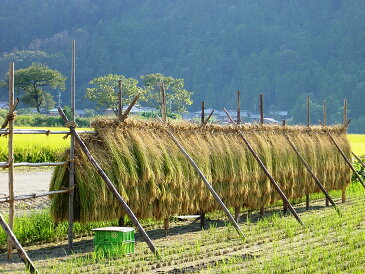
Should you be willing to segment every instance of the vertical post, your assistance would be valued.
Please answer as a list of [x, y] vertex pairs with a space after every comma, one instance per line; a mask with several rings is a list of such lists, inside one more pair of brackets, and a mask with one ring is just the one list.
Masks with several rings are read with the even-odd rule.
[[[74, 215], [74, 188], [73, 190], [75, 175], [75, 137], [73, 133], [71, 133], [70, 150], [70, 158], [69, 181], [69, 185], [72, 189], [69, 194], [69, 213], [68, 242], [68, 251], [71, 252], [73, 248], [73, 237]], [[71, 120], [70, 118], [71, 123], [75, 123], [75, 78], [76, 54], [75, 56], [76, 50], [76, 45], [75, 40], [72, 40], [72, 58], [71, 81]]]
[[161, 87], [160, 85], [161, 91], [161, 108], [162, 118], [163, 122], [166, 122], [166, 104], [165, 89], [164, 84], [165, 83], [161, 82]]
[[344, 126], [347, 122], [347, 99], [344, 99], [344, 106], [343, 121]]
[[[326, 102], [327, 101], [323, 100], [323, 125], [326, 126], [327, 124], [326, 108]], [[325, 206], [328, 207], [329, 205], [329, 201], [327, 197], [325, 197]]]
[[[283, 213], [286, 214], [287, 213], [287, 209], [288, 207], [286, 202], [283, 198]], [[286, 125], [286, 121], [284, 118], [282, 121], [282, 126], [285, 127]]]
[[[204, 125], [205, 121], [205, 103], [206, 102], [202, 101], [201, 110], [202, 111], [201, 114], [201, 124]], [[204, 229], [205, 225], [205, 212], [202, 212], [201, 210], [200, 215], [200, 228], [203, 229]]]
[[122, 80], [118, 80], [118, 118], [121, 118], [123, 111], [122, 94]]
[[327, 124], [326, 108], [326, 102], [327, 101], [323, 100], [323, 123], [325, 127]]
[[[14, 131], [13, 133], [14, 127], [14, 120], [9, 118], [9, 123], [8, 146], [8, 176], [9, 198], [9, 223], [8, 223], [10, 230], [13, 230], [14, 218], [15, 209], [14, 202], [14, 152], [13, 141]], [[9, 65], [9, 110], [13, 108], [14, 102], [14, 64], [12, 61]], [[11, 238], [8, 235], [7, 250], [7, 256], [8, 260], [13, 260], [13, 252], [12, 254], [13, 247]]]
[[262, 125], [264, 122], [264, 117], [263, 102], [263, 94], [258, 95], [261, 97], [259, 97], [260, 99], [260, 124]]
[[[161, 90], [161, 108], [162, 120], [165, 124], [167, 120], [166, 115], [166, 99], [164, 83], [162, 81], [160, 86]], [[165, 235], [167, 236], [169, 232], [169, 218], [167, 217], [168, 218], [164, 218], [164, 227]]]
[[[308, 96], [307, 99], [307, 112], [306, 119], [307, 127], [310, 127], [310, 96]], [[306, 194], [306, 210], [309, 210], [309, 206], [310, 200], [309, 194]]]
[[241, 91], [237, 90], [237, 124], [239, 125], [241, 122], [241, 116], [240, 101], [240, 92]]
[[205, 120], [205, 105], [204, 101], [202, 101], [201, 110], [202, 110], [201, 115], [201, 124], [204, 124]]

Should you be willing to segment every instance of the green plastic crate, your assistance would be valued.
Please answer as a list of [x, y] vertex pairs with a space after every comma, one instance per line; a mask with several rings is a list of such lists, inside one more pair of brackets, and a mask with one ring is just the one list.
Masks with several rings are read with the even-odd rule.
[[134, 229], [130, 227], [105, 227], [101, 228], [91, 229], [95, 232], [94, 241], [95, 252], [101, 252], [118, 255], [119, 254], [129, 254], [134, 252]]
[[121, 255], [125, 255], [130, 254], [134, 252], [135, 242], [133, 241], [129, 241], [127, 242], [123, 242], [119, 244], [109, 244], [95, 245], [95, 252], [100, 253], [102, 253], [106, 255], [114, 255], [112, 256]]

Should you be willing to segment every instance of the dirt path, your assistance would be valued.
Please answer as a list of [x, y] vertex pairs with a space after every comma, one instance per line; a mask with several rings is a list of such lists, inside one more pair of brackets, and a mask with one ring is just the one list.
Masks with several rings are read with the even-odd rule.
[[[15, 195], [19, 195], [35, 193], [41, 192], [48, 191], [50, 182], [52, 175], [53, 169], [45, 169], [41, 170], [28, 170], [20, 171], [16, 170], [14, 178], [14, 187]], [[0, 172], [0, 196], [8, 196], [8, 172]]]

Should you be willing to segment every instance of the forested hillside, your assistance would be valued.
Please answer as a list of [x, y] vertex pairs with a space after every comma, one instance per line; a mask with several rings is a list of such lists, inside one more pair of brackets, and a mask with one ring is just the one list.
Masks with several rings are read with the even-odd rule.
[[[206, 106], [219, 108], [234, 106], [234, 92], [239, 88], [242, 93], [242, 108], [249, 110], [256, 110], [259, 93], [265, 93], [265, 109], [270, 110], [290, 110], [295, 122], [303, 122], [305, 117], [304, 109], [305, 97], [310, 94], [314, 104], [312, 121], [317, 121], [320, 114], [322, 101], [326, 98], [329, 122], [340, 122], [343, 98], [348, 98], [353, 131], [361, 132], [365, 119], [365, 1], [353, 0], [293, 0], [289, 1], [279, 0], [246, 1], [228, 0], [159, 0], [113, 0], [109, 1], [93, 0], [2, 0], [0, 11], [0, 69], [3, 74], [9, 61], [16, 61], [16, 68], [26, 67], [35, 61], [45, 63], [69, 76], [71, 39], [77, 39], [77, 78], [78, 106], [83, 107], [89, 105], [84, 97], [88, 82], [93, 78], [111, 73], [121, 74], [138, 79], [140, 75], [157, 72], [185, 79], [185, 87], [194, 93], [192, 109], [196, 109], [202, 100], [206, 100]], [[66, 92], [63, 96], [64, 102], [68, 102]]]

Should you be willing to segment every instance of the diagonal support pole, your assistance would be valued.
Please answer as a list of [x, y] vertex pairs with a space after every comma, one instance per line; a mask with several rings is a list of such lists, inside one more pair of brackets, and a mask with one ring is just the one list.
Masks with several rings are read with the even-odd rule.
[[309, 165], [300, 154], [298, 150], [295, 146], [290, 139], [288, 135], [284, 134], [285, 137], [290, 145], [293, 149], [296, 154], [301, 161], [316, 183], [320, 189], [324, 194], [328, 200], [333, 206], [339, 216], [341, 217], [342, 215], [338, 208], [326, 190], [317, 177], [313, 172]]
[[0, 213], [0, 224], [6, 233], [13, 243], [18, 252], [19, 255], [22, 260], [31, 273], [38, 273], [38, 271], [31, 260], [28, 256], [24, 249], [23, 249], [21, 245], [12, 231], [8, 225], [5, 221], [2, 215]]
[[188, 160], [193, 167], [199, 175], [208, 189], [210, 191], [214, 198], [219, 204], [225, 213], [236, 230], [242, 239], [246, 238], [245, 237], [242, 231], [235, 220], [231, 214], [228, 209], [215, 191], [211, 184], [208, 181], [204, 175], [195, 162], [182, 146], [177, 139], [170, 130], [166, 127], [165, 128], [166, 132], [173, 141]]
[[128, 116], [133, 106], [135, 105], [141, 94], [137, 94], [132, 101], [128, 107], [123, 114], [122, 113], [120, 117], [119, 115], [119, 118], [120, 122], [123, 122]]
[[[283, 200], [287, 205], [289, 209], [296, 219], [301, 225], [304, 225], [297, 213], [277, 183], [268, 170], [248, 141], [245, 137], [242, 131], [243, 130], [238, 129], [238, 132], [240, 136], [254, 157], [272, 184]], [[224, 109], [228, 115], [229, 118], [232, 124], [235, 124], [233, 120], [226, 110]]]
[[[69, 126], [70, 130], [73, 135], [74, 135], [76, 140], [80, 146], [80, 147], [96, 170], [104, 181], [109, 189], [125, 211], [131, 221], [136, 227], [154, 255], [159, 259], [161, 258], [158, 252], [147, 234], [130, 208], [121, 196], [111, 181], [97, 162], [91, 154], [79, 135], [73, 126]], [[66, 123], [70, 122], [60, 107], [58, 109], [59, 113], [64, 121]]]
[[361, 165], [364, 169], [365, 167], [365, 163], [360, 159], [362, 158], [359, 158], [353, 151], [352, 154]]
[[[360, 182], [363, 187], [365, 188], [365, 184], [363, 180], [356, 170], [355, 169], [350, 161], [346, 156], [342, 150], [334, 139], [332, 135], [327, 131], [325, 131], [328, 136], [332, 142], [336, 147], [346, 162], [354, 173], [357, 178]], [[320, 122], [322, 125], [323, 127], [323, 124], [320, 120]]]

